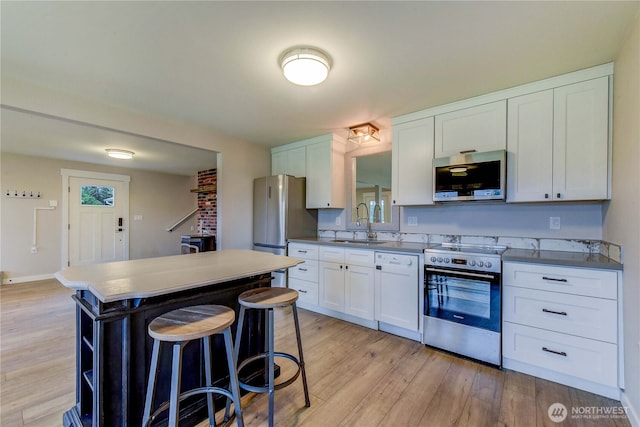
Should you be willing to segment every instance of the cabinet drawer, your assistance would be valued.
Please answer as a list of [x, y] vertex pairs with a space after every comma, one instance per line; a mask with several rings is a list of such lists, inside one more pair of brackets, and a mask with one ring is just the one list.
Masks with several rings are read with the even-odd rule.
[[513, 286], [556, 292], [604, 298], [617, 299], [617, 272], [593, 269], [575, 268], [512, 262], [505, 262], [503, 269], [503, 284]]
[[333, 262], [343, 264], [345, 259], [345, 249], [341, 247], [327, 246], [319, 246], [319, 260], [324, 261]]
[[318, 284], [316, 283], [298, 279], [290, 277], [289, 282], [289, 288], [298, 291], [299, 295], [298, 301], [318, 306]]
[[289, 268], [289, 278], [295, 278], [313, 282], [318, 282], [318, 261], [314, 260], [304, 260], [306, 261], [293, 267]]
[[552, 331], [559, 332], [612, 343], [617, 343], [617, 302], [613, 300], [564, 294], [507, 286], [503, 286], [503, 317], [504, 321], [546, 329]]
[[503, 325], [503, 356], [512, 359], [564, 374], [570, 375], [590, 381], [617, 388], [617, 346], [612, 344], [515, 324], [506, 321]]
[[372, 268], [374, 264], [374, 251], [370, 250], [345, 249], [345, 254], [344, 258], [346, 264], [351, 265], [358, 265], [367, 267], [371, 266]]
[[288, 255], [292, 257], [305, 259], [318, 260], [318, 245], [310, 245], [294, 243], [290, 243], [288, 247]]

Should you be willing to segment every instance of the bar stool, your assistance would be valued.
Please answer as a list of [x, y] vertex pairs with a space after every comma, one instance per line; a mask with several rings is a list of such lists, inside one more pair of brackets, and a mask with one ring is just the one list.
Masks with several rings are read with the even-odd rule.
[[[310, 408], [310, 403], [305, 368], [296, 303], [298, 292], [292, 289], [284, 288], [258, 288], [243, 292], [239, 297], [240, 310], [236, 335], [235, 350], [236, 358], [239, 353], [239, 347], [246, 309], [267, 310], [266, 323], [266, 351], [243, 360], [238, 366], [239, 377], [242, 369], [253, 361], [260, 359], [267, 359], [268, 365], [268, 382], [263, 386], [257, 386], [248, 384], [240, 380], [240, 388], [257, 393], [269, 393], [269, 426], [274, 427], [274, 394], [276, 390], [286, 387], [295, 381], [301, 373], [305, 398], [305, 406]], [[290, 354], [274, 351], [274, 308], [291, 306], [293, 315], [298, 349], [298, 358]], [[275, 357], [282, 357], [293, 361], [297, 366], [297, 372], [285, 381], [275, 384]], [[227, 413], [230, 407], [227, 403]]]
[[[159, 413], [169, 408], [168, 426], [173, 427], [178, 425], [180, 401], [190, 396], [201, 393], [207, 393], [207, 405], [210, 425], [215, 426], [215, 411], [212, 393], [222, 394], [234, 403], [238, 427], [243, 427], [243, 421], [240, 402], [240, 391], [237, 377], [236, 360], [229, 326], [235, 321], [235, 312], [226, 306], [216, 305], [199, 305], [173, 310], [156, 318], [148, 325], [148, 333], [154, 340], [142, 425], [149, 426]], [[201, 338], [204, 345], [204, 358], [206, 386], [197, 388], [180, 393], [182, 352], [187, 342]], [[173, 343], [170, 399], [164, 402], [152, 413], [156, 382], [159, 370], [159, 362], [160, 345], [164, 342]], [[210, 337], [215, 334], [223, 334], [228, 364], [231, 391], [212, 385], [212, 362], [210, 342]]]

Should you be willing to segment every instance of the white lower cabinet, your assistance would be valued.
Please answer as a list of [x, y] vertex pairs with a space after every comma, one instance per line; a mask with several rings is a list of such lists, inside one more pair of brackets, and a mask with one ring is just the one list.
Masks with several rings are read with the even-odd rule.
[[304, 259], [304, 262], [288, 269], [288, 287], [295, 290], [299, 293], [298, 305], [305, 306], [318, 306], [318, 249], [317, 245], [313, 245], [294, 243], [288, 244], [288, 255], [292, 257]]
[[[395, 334], [421, 342], [420, 330], [419, 283], [420, 257], [416, 255], [397, 254], [376, 252], [372, 250], [328, 245], [318, 245], [290, 243], [288, 255], [305, 259], [305, 262], [289, 269], [289, 287], [298, 290], [300, 306], [304, 308], [364, 326]], [[384, 259], [375, 259], [376, 254]]]
[[555, 266], [505, 261], [503, 268], [503, 322], [502, 335], [503, 367], [515, 370], [619, 400], [622, 374], [622, 358], [618, 348], [620, 329], [620, 306], [617, 296], [620, 291], [620, 279], [617, 271]]
[[364, 250], [327, 246], [320, 246], [319, 251], [320, 268], [319, 270], [320, 306], [326, 308], [368, 320], [373, 320], [373, 293], [374, 252], [370, 250]]

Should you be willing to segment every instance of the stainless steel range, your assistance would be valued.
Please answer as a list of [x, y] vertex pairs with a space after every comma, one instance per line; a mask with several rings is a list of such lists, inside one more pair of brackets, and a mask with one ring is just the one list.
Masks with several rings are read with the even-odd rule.
[[503, 246], [487, 246], [445, 243], [425, 250], [424, 299], [424, 344], [439, 348], [499, 366], [501, 365], [501, 274], [502, 268], [501, 255], [507, 248]]

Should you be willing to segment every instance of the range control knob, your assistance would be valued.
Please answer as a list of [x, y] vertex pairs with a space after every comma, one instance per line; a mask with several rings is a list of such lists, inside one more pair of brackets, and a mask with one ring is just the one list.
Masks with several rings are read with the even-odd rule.
[[430, 258], [431, 262], [436, 262], [436, 260], [437, 260], [435, 256], [433, 256]]
[[484, 266], [484, 262], [480, 260], [480, 261], [477, 262], [477, 264], [479, 267], [483, 267]]
[[443, 263], [443, 258], [442, 257], [438, 257], [437, 261], [441, 263], [442, 261]]
[[474, 265], [476, 264], [474, 260], [469, 260], [468, 263], [468, 265], [472, 266], [476, 266]]
[[444, 261], [445, 263], [449, 263], [450, 261], [450, 259], [449, 258], [445, 258]]
[[485, 263], [486, 268], [490, 268], [492, 267], [492, 263], [488, 261]]

